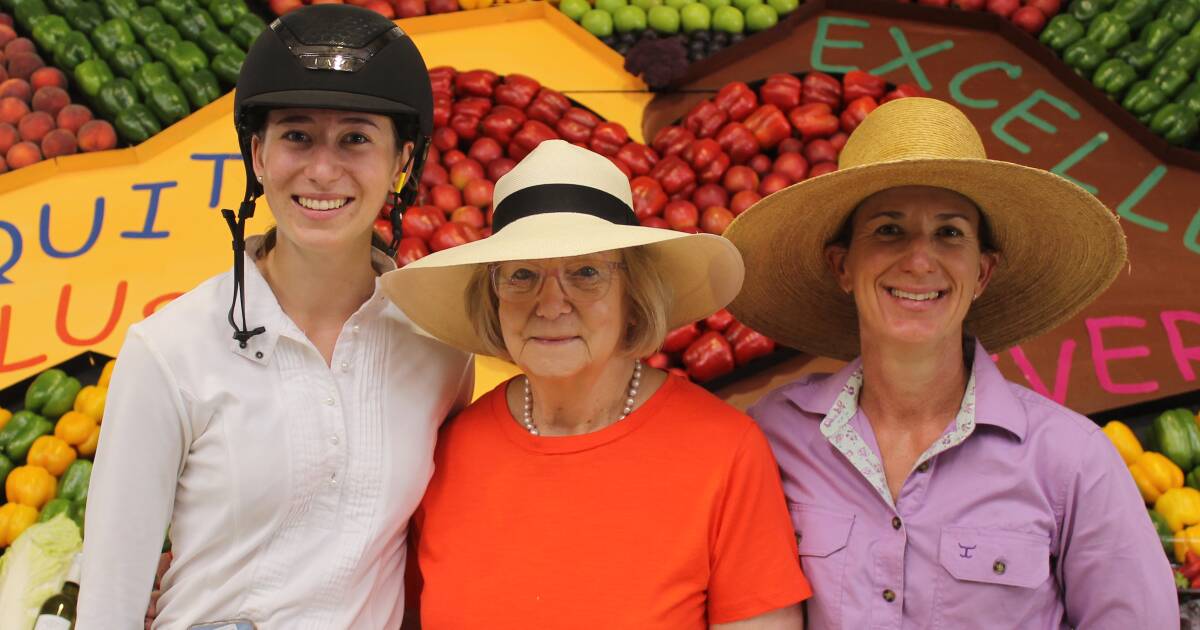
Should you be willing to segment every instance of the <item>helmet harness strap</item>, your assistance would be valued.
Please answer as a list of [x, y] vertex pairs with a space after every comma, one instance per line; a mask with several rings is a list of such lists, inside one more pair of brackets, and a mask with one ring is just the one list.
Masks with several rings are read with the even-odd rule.
[[[247, 323], [244, 280], [245, 272], [245, 225], [247, 220], [253, 217], [258, 190], [252, 163], [250, 159], [243, 159], [246, 170], [246, 193], [237, 213], [229, 209], [222, 209], [221, 212], [229, 228], [232, 238], [232, 247], [234, 254], [234, 294], [228, 316], [228, 321], [235, 331], [233, 337], [239, 344], [240, 348], [245, 349], [251, 338], [265, 332], [265, 327], [259, 326], [250, 330]], [[238, 309], [240, 301], [241, 321], [240, 327], [235, 320], [235, 313]], [[243, 146], [243, 155], [249, 155], [248, 146]], [[249, 145], [249, 140], [244, 140], [243, 145]]]

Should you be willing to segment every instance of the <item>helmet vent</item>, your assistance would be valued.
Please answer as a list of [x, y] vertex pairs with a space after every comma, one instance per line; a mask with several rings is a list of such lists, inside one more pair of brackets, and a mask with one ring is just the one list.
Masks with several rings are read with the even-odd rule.
[[388, 21], [380, 20], [375, 16], [339, 11], [317, 11], [309, 10], [290, 16], [285, 20], [279, 19], [276, 23], [286, 28], [300, 44], [307, 46], [325, 46], [360, 49], [365, 48], [386, 32], [398, 28]]

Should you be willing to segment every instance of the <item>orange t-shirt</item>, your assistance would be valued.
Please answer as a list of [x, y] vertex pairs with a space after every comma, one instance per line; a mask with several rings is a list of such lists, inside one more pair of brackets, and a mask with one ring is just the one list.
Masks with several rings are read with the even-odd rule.
[[424, 585], [421, 597], [422, 626], [427, 629], [460, 628], [689, 629], [750, 618], [801, 601], [812, 594], [798, 562], [797, 548], [774, 458], [763, 435], [748, 417], [686, 380], [672, 375], [646, 403], [623, 420], [590, 434], [552, 437], [530, 435], [509, 413], [502, 383], [442, 428], [435, 455], [436, 470], [417, 516], [419, 563]]

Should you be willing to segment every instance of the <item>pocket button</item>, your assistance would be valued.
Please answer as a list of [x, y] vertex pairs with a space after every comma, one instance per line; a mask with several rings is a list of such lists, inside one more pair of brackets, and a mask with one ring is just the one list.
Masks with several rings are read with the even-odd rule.
[[883, 591], [882, 596], [886, 602], [891, 603], [895, 601], [896, 597], [895, 593], [891, 589], [887, 589]]
[[899, 530], [902, 525], [902, 520], [898, 517], [893, 517], [891, 522], [892, 526], [895, 530]]
[[1007, 567], [1005, 562], [1001, 560], [996, 560], [993, 565], [993, 572], [999, 575], [1003, 575], [1006, 571]]

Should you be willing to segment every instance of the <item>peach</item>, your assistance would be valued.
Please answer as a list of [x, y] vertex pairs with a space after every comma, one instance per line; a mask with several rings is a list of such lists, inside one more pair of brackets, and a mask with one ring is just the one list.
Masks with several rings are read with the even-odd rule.
[[[0, 62], [0, 82], [7, 81], [9, 77], [6, 67], [3, 64], [3, 62]], [[0, 56], [2, 56], [2, 53], [0, 53]]]
[[56, 116], [64, 108], [70, 104], [70, 98], [66, 91], [61, 88], [53, 86], [47, 86], [37, 90], [32, 99], [32, 106], [35, 111], [43, 111], [48, 113], [52, 116]]
[[14, 26], [14, 20], [13, 16], [7, 13], [0, 12], [0, 23], [7, 26], [12, 27]]
[[18, 37], [4, 44], [3, 53], [10, 58], [18, 53], [36, 53], [36, 46], [32, 40], [24, 37]]
[[68, 86], [67, 78], [63, 72], [56, 67], [49, 66], [40, 68], [33, 72], [30, 78], [30, 83], [35, 91], [47, 86], [54, 86], [66, 90]]
[[0, 122], [3, 122], [15, 125], [30, 111], [28, 106], [24, 100], [14, 97], [8, 97], [6, 98], [0, 98]]
[[83, 125], [92, 119], [92, 112], [86, 106], [78, 104], [70, 104], [60, 110], [56, 117], [57, 127], [68, 130], [74, 133], [78, 133]]
[[39, 142], [51, 131], [55, 128], [55, 122], [53, 117], [49, 113], [38, 111], [32, 112], [22, 117], [17, 126], [22, 139], [35, 143]]
[[[45, 67], [45, 63], [40, 56], [33, 52], [25, 52], [7, 53], [8, 57], [7, 68], [10, 78], [29, 79], [36, 70]], [[15, 40], [9, 44], [11, 46], [22, 40]]]
[[0, 83], [0, 98], [9, 97], [16, 97], [21, 99], [27, 103], [30, 102], [33, 90], [28, 82], [19, 78], [11, 78]]
[[76, 153], [78, 146], [76, 138], [71, 132], [63, 129], [55, 129], [48, 133], [42, 140], [41, 145], [42, 153], [47, 159], [60, 156]]
[[78, 133], [78, 141], [80, 150], [84, 152], [101, 151], [115, 148], [117, 144], [116, 132], [110, 123], [104, 120], [90, 120], [82, 125]]
[[42, 157], [38, 145], [28, 141], [23, 141], [12, 146], [6, 154], [6, 159], [10, 168], [15, 170], [35, 163], [41, 161]]
[[4, 46], [18, 37], [11, 24], [0, 24], [0, 47]]
[[8, 123], [0, 123], [0, 155], [7, 153], [8, 150], [20, 140], [19, 134], [16, 127]]
[[486, 208], [491, 205], [494, 191], [494, 187], [493, 183], [485, 179], [476, 178], [469, 181], [463, 190], [463, 195], [465, 204], [482, 208]]

